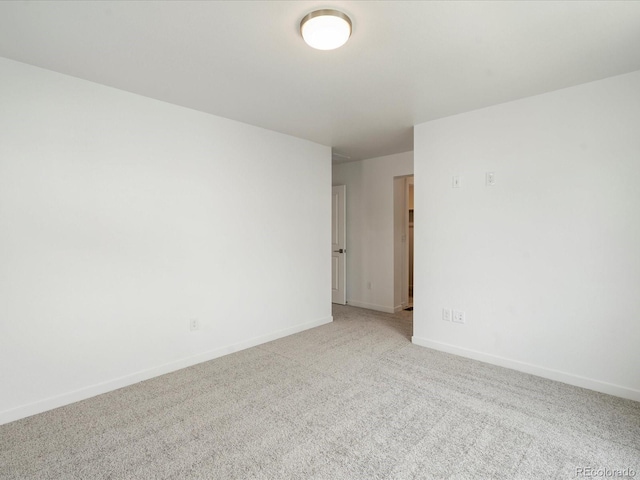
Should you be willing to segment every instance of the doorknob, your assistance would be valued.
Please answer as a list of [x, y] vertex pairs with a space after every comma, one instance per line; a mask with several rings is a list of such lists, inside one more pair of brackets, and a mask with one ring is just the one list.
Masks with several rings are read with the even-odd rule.
[[334, 253], [345, 253], [346, 251], [346, 249], [344, 249], [340, 248], [339, 250], [335, 250]]

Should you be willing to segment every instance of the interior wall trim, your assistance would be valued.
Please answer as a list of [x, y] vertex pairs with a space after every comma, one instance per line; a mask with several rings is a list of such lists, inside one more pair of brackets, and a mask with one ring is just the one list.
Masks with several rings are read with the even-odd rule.
[[137, 383], [146, 380], [185, 368], [268, 342], [332, 322], [334, 317], [330, 316], [269, 333], [262, 336], [255, 337], [233, 344], [207, 351], [155, 367], [100, 383], [11, 409], [0, 412], [0, 425], [4, 424], [67, 405]]
[[564, 372], [503, 357], [493, 355], [419, 337], [413, 336], [411, 342], [417, 345], [452, 354], [515, 370], [572, 385], [631, 400], [640, 401], [640, 391], [634, 389]]

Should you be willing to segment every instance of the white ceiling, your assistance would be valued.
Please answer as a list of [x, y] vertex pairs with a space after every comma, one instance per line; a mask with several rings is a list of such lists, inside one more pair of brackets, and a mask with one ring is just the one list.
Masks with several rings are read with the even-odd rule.
[[[483, 2], [316, 1], [128, 2], [0, 2], [0, 56], [147, 96], [332, 146], [335, 151], [354, 160], [413, 150], [413, 124], [640, 69], [640, 1]], [[315, 51], [304, 44], [299, 33], [299, 20], [310, 11], [327, 7], [340, 9], [352, 18], [353, 34], [349, 42], [337, 51]], [[333, 156], [338, 162], [349, 159]]]

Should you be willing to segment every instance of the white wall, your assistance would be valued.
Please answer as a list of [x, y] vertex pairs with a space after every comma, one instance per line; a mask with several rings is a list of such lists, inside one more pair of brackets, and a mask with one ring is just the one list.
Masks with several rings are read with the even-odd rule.
[[[0, 419], [3, 423], [330, 321], [330, 151], [328, 147], [6, 60], [0, 59]], [[200, 319], [201, 331], [188, 332], [190, 318]]]
[[[413, 151], [405, 153], [334, 165], [333, 170], [333, 185], [346, 185], [347, 221], [347, 302], [352, 305], [381, 311], [392, 312], [397, 307], [394, 289], [394, 177], [413, 174]], [[371, 281], [371, 289], [366, 288]]]
[[[640, 72], [628, 74], [418, 125], [415, 129], [416, 239], [414, 342], [640, 401], [640, 200]], [[443, 307], [466, 311], [466, 326], [440, 320]], [[495, 172], [497, 185], [485, 188], [485, 175], [489, 171]], [[462, 188], [452, 189], [452, 175], [462, 175]]]

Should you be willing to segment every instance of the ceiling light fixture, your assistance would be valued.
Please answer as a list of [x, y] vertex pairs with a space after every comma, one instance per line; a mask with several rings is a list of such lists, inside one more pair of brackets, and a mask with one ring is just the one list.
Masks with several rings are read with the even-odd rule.
[[303, 38], [307, 44], [313, 48], [321, 50], [332, 50], [340, 47], [346, 43], [351, 34], [352, 26], [350, 18], [345, 14], [339, 11], [330, 9], [322, 9], [310, 13], [303, 18], [300, 24], [300, 30]]

